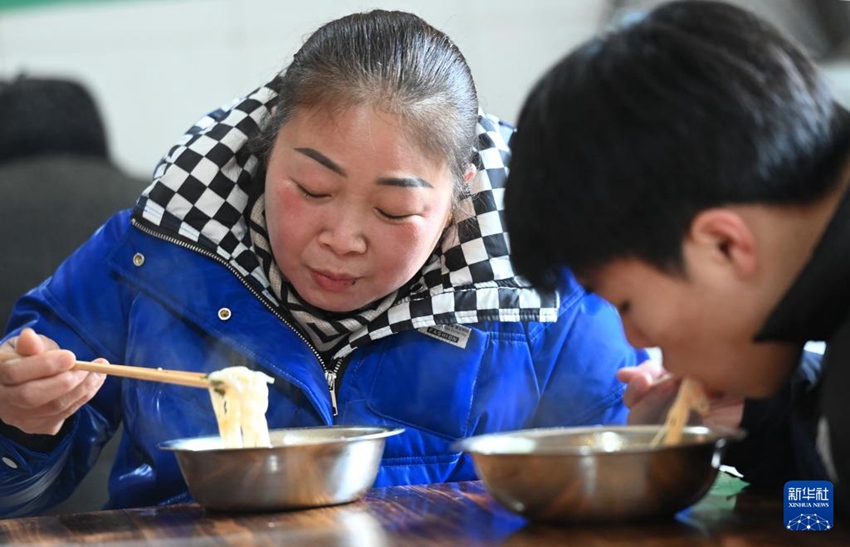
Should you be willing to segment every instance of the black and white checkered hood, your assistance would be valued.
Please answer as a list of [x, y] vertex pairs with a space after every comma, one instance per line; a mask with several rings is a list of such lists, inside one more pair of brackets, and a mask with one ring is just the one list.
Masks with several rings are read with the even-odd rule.
[[[441, 246], [421, 270], [409, 294], [349, 338], [351, 347], [401, 331], [445, 324], [491, 321], [532, 321], [551, 322], [557, 319], [559, 295], [537, 292], [513, 273], [508, 254], [508, 241], [502, 218], [504, 189], [510, 152], [507, 143], [512, 130], [491, 116], [480, 113], [478, 127], [478, 174], [469, 182], [469, 193], [462, 199], [470, 201], [458, 209], [470, 213], [457, 215]], [[267, 122], [277, 94], [268, 86], [263, 86], [247, 96], [209, 114], [196, 123], [169, 151], [156, 167], [153, 183], [143, 192], [134, 209], [134, 220], [164, 236], [174, 237], [214, 255], [227, 264], [274, 306], [279, 306], [253, 246], [247, 223], [250, 190], [259, 167], [259, 160], [246, 149], [245, 142]]]

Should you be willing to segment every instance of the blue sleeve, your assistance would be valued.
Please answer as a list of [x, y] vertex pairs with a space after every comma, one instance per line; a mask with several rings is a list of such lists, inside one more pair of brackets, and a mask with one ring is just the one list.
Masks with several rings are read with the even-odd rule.
[[626, 340], [619, 315], [613, 306], [599, 297], [583, 290], [571, 275], [566, 274], [562, 291], [561, 314], [558, 322], [543, 330], [533, 342], [535, 349], [535, 360], [548, 364], [549, 376], [541, 379], [542, 395], [538, 409], [530, 427], [570, 426], [625, 423], [628, 410], [621, 400], [625, 387], [616, 377], [616, 370], [626, 366], [634, 366], [648, 359], [646, 350], [633, 348]]
[[[111, 278], [106, 263], [108, 251], [129, 225], [125, 214], [116, 216], [58, 268], [52, 277], [20, 299], [14, 309], [4, 339], [18, 334], [23, 328], [28, 327], [54, 340], [62, 347], [73, 351], [79, 359], [88, 360], [103, 356], [113, 362], [121, 362], [126, 321], [123, 312], [129, 305], [128, 297]], [[53, 442], [43, 443], [27, 435], [4, 424], [0, 431], [0, 517], [15, 517], [36, 514], [62, 501], [70, 495], [94, 463], [100, 451], [120, 425], [118, 382], [110, 378], [104, 384], [96, 396], [69, 418]], [[102, 317], [98, 323], [93, 321], [93, 317]]]
[[109, 429], [100, 415], [85, 407], [66, 421], [57, 443], [47, 452], [30, 448], [6, 436], [0, 436], [0, 459], [0, 518], [9, 518], [33, 515], [61, 502], [70, 495], [89, 469], [88, 458], [93, 462], [107, 438], [104, 432]]

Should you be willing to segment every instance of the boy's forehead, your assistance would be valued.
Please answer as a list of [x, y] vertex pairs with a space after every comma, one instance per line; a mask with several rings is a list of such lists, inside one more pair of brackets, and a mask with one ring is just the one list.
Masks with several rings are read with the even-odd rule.
[[608, 293], [614, 288], [623, 289], [638, 278], [646, 280], [648, 276], [666, 275], [646, 261], [638, 258], [613, 258], [600, 265], [575, 273], [576, 281], [589, 292], [600, 293]]

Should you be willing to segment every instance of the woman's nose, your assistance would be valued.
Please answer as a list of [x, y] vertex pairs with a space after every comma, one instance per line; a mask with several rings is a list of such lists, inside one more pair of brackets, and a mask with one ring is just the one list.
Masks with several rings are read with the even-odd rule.
[[367, 247], [365, 235], [361, 224], [345, 215], [331, 220], [320, 233], [319, 238], [319, 243], [323, 246], [340, 255], [365, 253]]

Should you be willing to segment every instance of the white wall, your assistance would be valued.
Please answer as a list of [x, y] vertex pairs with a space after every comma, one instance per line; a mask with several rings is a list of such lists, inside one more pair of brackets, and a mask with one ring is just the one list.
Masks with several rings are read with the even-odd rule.
[[129, 171], [146, 176], [176, 138], [201, 115], [262, 83], [287, 64], [306, 36], [324, 22], [347, 13], [379, 7], [413, 11], [456, 40], [474, 72], [482, 105], [492, 113], [514, 122], [525, 93], [544, 70], [570, 48], [594, 33], [605, 8], [604, 0], [534, 0], [533, 6], [514, 0], [323, 0], [291, 2], [275, 0], [138, 0], [134, 2], [91, 2], [0, 12], [0, 77], [11, 77], [23, 71], [32, 75], [59, 75], [76, 77], [88, 84], [103, 108], [115, 160]]
[[[348, 13], [379, 7], [412, 11], [452, 36], [466, 56], [473, 71], [483, 106], [492, 113], [514, 122], [525, 95], [537, 78], [564, 53], [596, 32], [608, 15], [610, 2], [603, 0], [332, 0], [168, 0], [99, 1], [0, 11], [0, 78], [12, 77], [23, 71], [35, 75], [61, 75], [79, 78], [90, 87], [103, 108], [115, 160], [127, 170], [145, 177], [178, 136], [202, 114], [258, 86], [287, 64], [306, 36], [324, 22]], [[802, 34], [799, 0], [732, 0], [754, 9], [790, 31]], [[839, 93], [850, 105], [850, 62], [832, 61], [829, 72]], [[633, 8], [646, 7], [662, 0], [628, 0], [625, 4]]]

